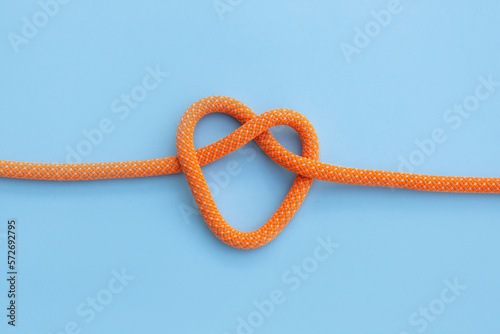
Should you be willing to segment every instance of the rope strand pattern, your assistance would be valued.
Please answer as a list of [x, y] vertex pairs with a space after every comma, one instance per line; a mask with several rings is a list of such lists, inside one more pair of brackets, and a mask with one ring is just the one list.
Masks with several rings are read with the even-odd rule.
[[[199, 100], [189, 107], [181, 118], [177, 132], [177, 156], [155, 159], [119, 162], [62, 164], [18, 162], [0, 160], [0, 177], [28, 179], [68, 181], [157, 176], [183, 172], [187, 180], [202, 216], [210, 229], [223, 242], [234, 247], [248, 249], [263, 246], [276, 237], [296, 213], [311, 186], [314, 179], [349, 184], [402, 188], [427, 191], [481, 193], [500, 193], [500, 178], [437, 176], [341, 167], [319, 162], [319, 148], [317, 135], [313, 126], [304, 116], [292, 110], [284, 109], [276, 109], [257, 115], [245, 105], [234, 99], [222, 96], [213, 96]], [[274, 161], [297, 175], [289, 192], [277, 210], [268, 221], [257, 230], [250, 232], [241, 232], [231, 227], [223, 218], [214, 201], [202, 172], [201, 167], [230, 153], [251, 141], [255, 140], [265, 153]], [[203, 116], [216, 112], [223, 113], [233, 116], [243, 125], [217, 142], [196, 150], [193, 141], [193, 136], [196, 124]], [[268, 129], [278, 125], [287, 125], [296, 130], [302, 141], [302, 155], [300, 156], [288, 151], [277, 142]]]

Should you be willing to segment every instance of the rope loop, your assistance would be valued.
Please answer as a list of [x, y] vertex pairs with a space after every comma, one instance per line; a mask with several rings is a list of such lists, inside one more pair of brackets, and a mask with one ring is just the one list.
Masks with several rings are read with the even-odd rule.
[[204, 176], [194, 147], [193, 136], [196, 124], [205, 115], [216, 112], [228, 114], [240, 121], [243, 125], [220, 141], [223, 145], [219, 146], [217, 150], [211, 151], [211, 159], [215, 160], [235, 150], [254, 139], [264, 151], [269, 156], [278, 163], [283, 160], [294, 159], [296, 155], [290, 152], [280, 145], [267, 129], [277, 125], [288, 125], [297, 131], [302, 141], [302, 156], [313, 161], [319, 161], [319, 149], [317, 135], [311, 123], [302, 115], [294, 111], [286, 109], [277, 109], [269, 111], [257, 116], [247, 107], [240, 102], [227, 97], [215, 96], [198, 101], [185, 112], [180, 121], [177, 133], [177, 149], [179, 161], [202, 216], [210, 229], [220, 240], [229, 245], [238, 248], [249, 249], [263, 246], [276, 237], [293, 217], [305, 198], [313, 182], [313, 178], [297, 175], [289, 192], [279, 207], [269, 220], [258, 229], [251, 232], [241, 232], [230, 226], [223, 218], [214, 201]]

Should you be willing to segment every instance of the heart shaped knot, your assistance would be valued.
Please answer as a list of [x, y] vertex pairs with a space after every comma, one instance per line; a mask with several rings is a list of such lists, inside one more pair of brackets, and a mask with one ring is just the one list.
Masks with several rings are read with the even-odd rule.
[[[292, 218], [302, 203], [313, 182], [313, 178], [297, 175], [288, 194], [271, 218], [257, 230], [250, 232], [243, 232], [235, 229], [224, 220], [215, 203], [201, 169], [201, 165], [214, 161], [232, 152], [254, 139], [266, 154], [277, 163], [291, 170], [300, 171], [303, 160], [307, 159], [309, 164], [318, 162], [319, 156], [319, 148], [317, 135], [312, 125], [304, 116], [292, 110], [284, 109], [276, 109], [257, 115], [245, 105], [234, 99], [222, 96], [212, 96], [198, 101], [191, 105], [183, 115], [178, 126], [176, 142], [179, 162], [185, 175], [202, 216], [211, 231], [222, 241], [231, 246], [244, 249], [251, 249], [265, 245], [277, 236]], [[217, 142], [196, 151], [193, 141], [194, 130], [197, 123], [203, 116], [216, 112], [223, 113], [233, 116], [243, 125]], [[280, 145], [267, 129], [278, 125], [288, 125], [297, 131], [302, 141], [302, 157], [290, 152]]]

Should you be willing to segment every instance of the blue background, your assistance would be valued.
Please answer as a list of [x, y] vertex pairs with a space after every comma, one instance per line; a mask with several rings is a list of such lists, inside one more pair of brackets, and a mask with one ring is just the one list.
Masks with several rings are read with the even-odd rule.
[[[500, 86], [456, 130], [442, 118], [447, 110], [474, 93], [480, 76], [500, 81], [500, 2], [402, 0], [387, 25], [372, 33], [371, 43], [348, 58], [342, 53], [342, 43], [353, 45], [357, 29], [373, 26], [373, 11], [388, 10], [388, 1], [271, 1], [225, 1], [225, 11], [219, 15], [212, 1], [71, 2], [60, 5], [37, 34], [15, 48], [8, 37], [22, 35], [23, 17], [32, 22], [42, 5], [35, 0], [3, 3], [0, 13], [0, 159], [41, 162], [66, 162], [68, 147], [74, 149], [86, 138], [82, 132], [97, 128], [101, 119], [109, 118], [114, 126], [81, 160], [91, 162], [148, 159], [174, 155], [176, 126], [183, 112], [193, 102], [209, 95], [226, 95], [238, 99], [258, 113], [274, 108], [291, 108], [304, 114], [314, 125], [319, 137], [322, 161], [343, 166], [398, 171], [401, 158], [418, 157], [416, 142], [430, 138], [434, 128], [442, 128], [447, 139], [415, 166], [415, 173], [499, 177]], [[216, 240], [194, 210], [191, 194], [183, 174], [155, 178], [64, 183], [0, 179], [0, 249], [6, 255], [6, 219], [17, 218], [19, 235], [18, 326], [6, 326], [7, 281], [1, 282], [1, 333], [139, 333], [305, 333], [491, 333], [500, 331], [500, 277], [498, 267], [500, 225], [498, 195], [442, 194], [315, 182], [301, 209], [281, 234], [267, 246], [249, 252], [233, 249]], [[242, 154], [236, 152], [204, 168], [208, 180], [217, 185], [214, 174], [237, 163], [238, 172], [220, 185], [216, 201], [223, 215], [236, 228], [253, 231], [270, 217], [287, 192], [295, 175], [276, 165], [251, 142]], [[122, 120], [110, 104], [142, 83], [148, 67], [170, 73]], [[116, 270], [135, 277], [90, 321], [76, 309], [89, 298], [105, 294]], [[288, 280], [292, 266], [310, 263], [319, 239], [329, 238], [341, 245], [326, 260], [318, 264], [296, 290]], [[212, 115], [201, 121], [194, 136], [197, 147], [208, 144], [237, 128], [238, 123], [227, 116]], [[273, 290], [282, 290], [285, 299], [269, 316], [258, 316], [254, 302], [269, 299]], [[292, 130], [274, 129], [278, 139], [290, 150], [300, 153], [300, 142]], [[454, 280], [467, 287], [449, 304], [440, 303], [441, 293]], [[431, 306], [446, 305], [431, 321], [413, 313]], [[247, 322], [252, 315], [259, 326], [238, 329], [239, 317]]]

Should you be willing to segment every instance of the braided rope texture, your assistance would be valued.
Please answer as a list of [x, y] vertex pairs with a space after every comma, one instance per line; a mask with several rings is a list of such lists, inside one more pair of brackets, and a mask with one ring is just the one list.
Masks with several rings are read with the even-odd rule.
[[[191, 105], [182, 116], [178, 126], [176, 142], [178, 155], [165, 158], [122, 162], [64, 164], [20, 162], [0, 160], [0, 177], [42, 180], [70, 181], [157, 176], [183, 172], [187, 180], [202, 216], [210, 229], [220, 240], [231, 246], [244, 249], [251, 249], [265, 245], [277, 236], [298, 210], [311, 186], [314, 179], [349, 184], [402, 188], [427, 191], [477, 193], [500, 193], [500, 178], [437, 176], [341, 167], [319, 162], [319, 148], [317, 135], [313, 126], [304, 116], [295, 111], [286, 109], [276, 109], [257, 115], [242, 103], [232, 98], [221, 96], [212, 96], [200, 100]], [[224, 220], [215, 203], [201, 169], [202, 166], [221, 158], [251, 141], [255, 140], [265, 153], [274, 161], [297, 175], [289, 192], [279, 207], [269, 220], [257, 230], [250, 232], [242, 232], [233, 228]], [[237, 119], [243, 125], [230, 134], [214, 143], [198, 149], [194, 148], [193, 137], [196, 124], [204, 116], [213, 112], [225, 113]], [[287, 125], [296, 130], [302, 141], [302, 155], [300, 156], [288, 151], [277, 142], [268, 129], [278, 125]]]

